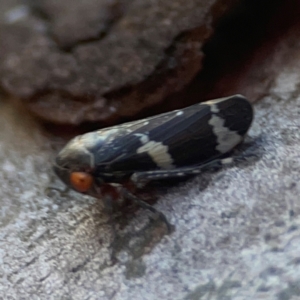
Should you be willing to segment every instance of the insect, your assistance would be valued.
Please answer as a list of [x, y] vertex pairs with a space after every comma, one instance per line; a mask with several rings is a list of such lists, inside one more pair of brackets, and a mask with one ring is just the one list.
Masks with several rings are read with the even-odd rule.
[[180, 110], [176, 110], [140, 120], [102, 129], [75, 137], [62, 149], [56, 158], [54, 166], [54, 171], [65, 184], [78, 192], [96, 197], [110, 195], [110, 201], [120, 196], [126, 197], [142, 206], [156, 212], [154, 208], [134, 195], [136, 189], [144, 187], [149, 181], [182, 177], [199, 174], [211, 165], [222, 162], [222, 158], [227, 154], [243, 140], [252, 122], [253, 116], [253, 108], [246, 98], [240, 95], [235, 95], [229, 97], [217, 99], [193, 105]]

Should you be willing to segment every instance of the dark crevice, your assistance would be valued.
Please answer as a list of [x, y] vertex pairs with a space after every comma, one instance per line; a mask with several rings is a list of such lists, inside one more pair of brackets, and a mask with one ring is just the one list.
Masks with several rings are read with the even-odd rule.
[[207, 82], [214, 82], [218, 77], [227, 75], [224, 73], [233, 69], [248, 57], [263, 41], [267, 34], [268, 26], [272, 18], [276, 13], [284, 1], [282, 0], [243, 0], [237, 9], [220, 21], [213, 36], [202, 49], [206, 56], [203, 62], [203, 70], [195, 80], [199, 80]]
[[[179, 102], [183, 99], [189, 99], [187, 105], [207, 100], [219, 92], [214, 93], [214, 88], [219, 80], [234, 72], [247, 63], [247, 61], [259, 47], [266, 38], [273, 18], [278, 15], [278, 11], [285, 1], [281, 0], [258, 0], [243, 0], [228, 14], [221, 19], [215, 27], [215, 31], [213, 35], [202, 48], [204, 55], [202, 70], [198, 74], [185, 89], [172, 95], [165, 99], [166, 103]], [[216, 96], [226, 96], [221, 94]]]

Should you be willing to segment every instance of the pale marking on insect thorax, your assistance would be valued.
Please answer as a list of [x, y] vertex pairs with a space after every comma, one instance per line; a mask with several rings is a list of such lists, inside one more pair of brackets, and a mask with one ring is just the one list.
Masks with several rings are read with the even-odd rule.
[[161, 142], [149, 141], [147, 143], [137, 149], [137, 153], [147, 153], [157, 165], [159, 167], [163, 169], [170, 169], [174, 168], [173, 161], [172, 157], [171, 156], [168, 151], [168, 146], [164, 145]]
[[[71, 158], [74, 158], [78, 156], [82, 156], [84, 154], [88, 157], [89, 157], [90, 162], [88, 166], [93, 167], [95, 162], [94, 159], [93, 155], [87, 150], [85, 141], [82, 138], [82, 136], [78, 136], [73, 139], [59, 152], [58, 156], [63, 160], [67, 161]], [[78, 164], [80, 164], [80, 161], [78, 161]]]
[[217, 105], [218, 102], [220, 102], [220, 101], [216, 102], [213, 100], [209, 100], [211, 101], [207, 101], [203, 103], [200, 104], [208, 105], [209, 106], [212, 113], [219, 113], [220, 110], [219, 109]]
[[219, 113], [220, 111], [220, 109], [219, 109], [217, 104], [223, 102], [227, 100], [224, 100], [228, 98], [220, 98], [218, 99], [211, 100], [204, 102], [200, 103], [200, 105], [209, 105], [211, 109], [211, 112], [214, 113]]
[[137, 133], [133, 135], [139, 137], [140, 141], [142, 144], [147, 144], [145, 143], [149, 142], [149, 136], [147, 134]]
[[213, 113], [218, 113], [219, 111], [219, 110], [216, 104], [211, 104], [210, 106], [212, 114]]
[[216, 148], [219, 152], [224, 153], [228, 152], [230, 150], [242, 141], [242, 137], [234, 131], [229, 130], [228, 128], [224, 126], [225, 120], [221, 118], [214, 114], [213, 114], [211, 118], [208, 123], [212, 126], [213, 133], [216, 135], [218, 144]]

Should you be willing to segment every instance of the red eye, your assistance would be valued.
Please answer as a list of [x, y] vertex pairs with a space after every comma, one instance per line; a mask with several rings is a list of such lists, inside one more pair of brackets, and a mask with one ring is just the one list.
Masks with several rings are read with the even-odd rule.
[[93, 179], [92, 175], [89, 174], [84, 172], [72, 172], [70, 175], [70, 182], [73, 188], [79, 192], [87, 192], [91, 187], [93, 183]]

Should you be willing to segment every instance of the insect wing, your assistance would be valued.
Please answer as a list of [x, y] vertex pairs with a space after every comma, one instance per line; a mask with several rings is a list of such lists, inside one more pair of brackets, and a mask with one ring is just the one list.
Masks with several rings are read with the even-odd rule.
[[104, 172], [114, 174], [118, 173], [123, 174], [130, 174], [139, 171], [144, 171], [162, 169], [173, 169], [179, 167], [200, 164], [223, 154], [229, 151], [242, 141], [251, 124], [253, 116], [253, 112], [251, 104], [242, 96], [231, 96], [233, 97], [223, 98], [194, 105], [181, 110], [174, 111], [139, 121], [127, 123], [113, 128], [116, 130], [116, 134], [110, 142], [102, 146], [101, 150], [95, 149], [96, 170], [100, 175]]
[[[176, 111], [172, 111], [167, 113], [141, 120], [127, 123], [117, 126], [111, 127], [110, 129], [100, 130], [96, 132], [99, 136], [99, 142], [93, 145], [89, 150], [94, 156], [96, 169], [95, 174], [103, 176], [103, 173], [108, 174], [114, 174], [118, 173], [123, 174], [130, 174], [137, 171], [152, 170], [161, 168], [153, 158], [154, 156], [159, 158], [161, 151], [163, 154], [167, 146], [160, 141], [151, 140], [150, 135], [155, 128], [160, 128], [164, 124], [168, 124], [171, 120], [176, 119]], [[110, 135], [109, 139], [101, 140], [104, 134]], [[169, 157], [165, 157], [165, 162], [167, 165]], [[160, 164], [164, 164], [163, 160]]]

